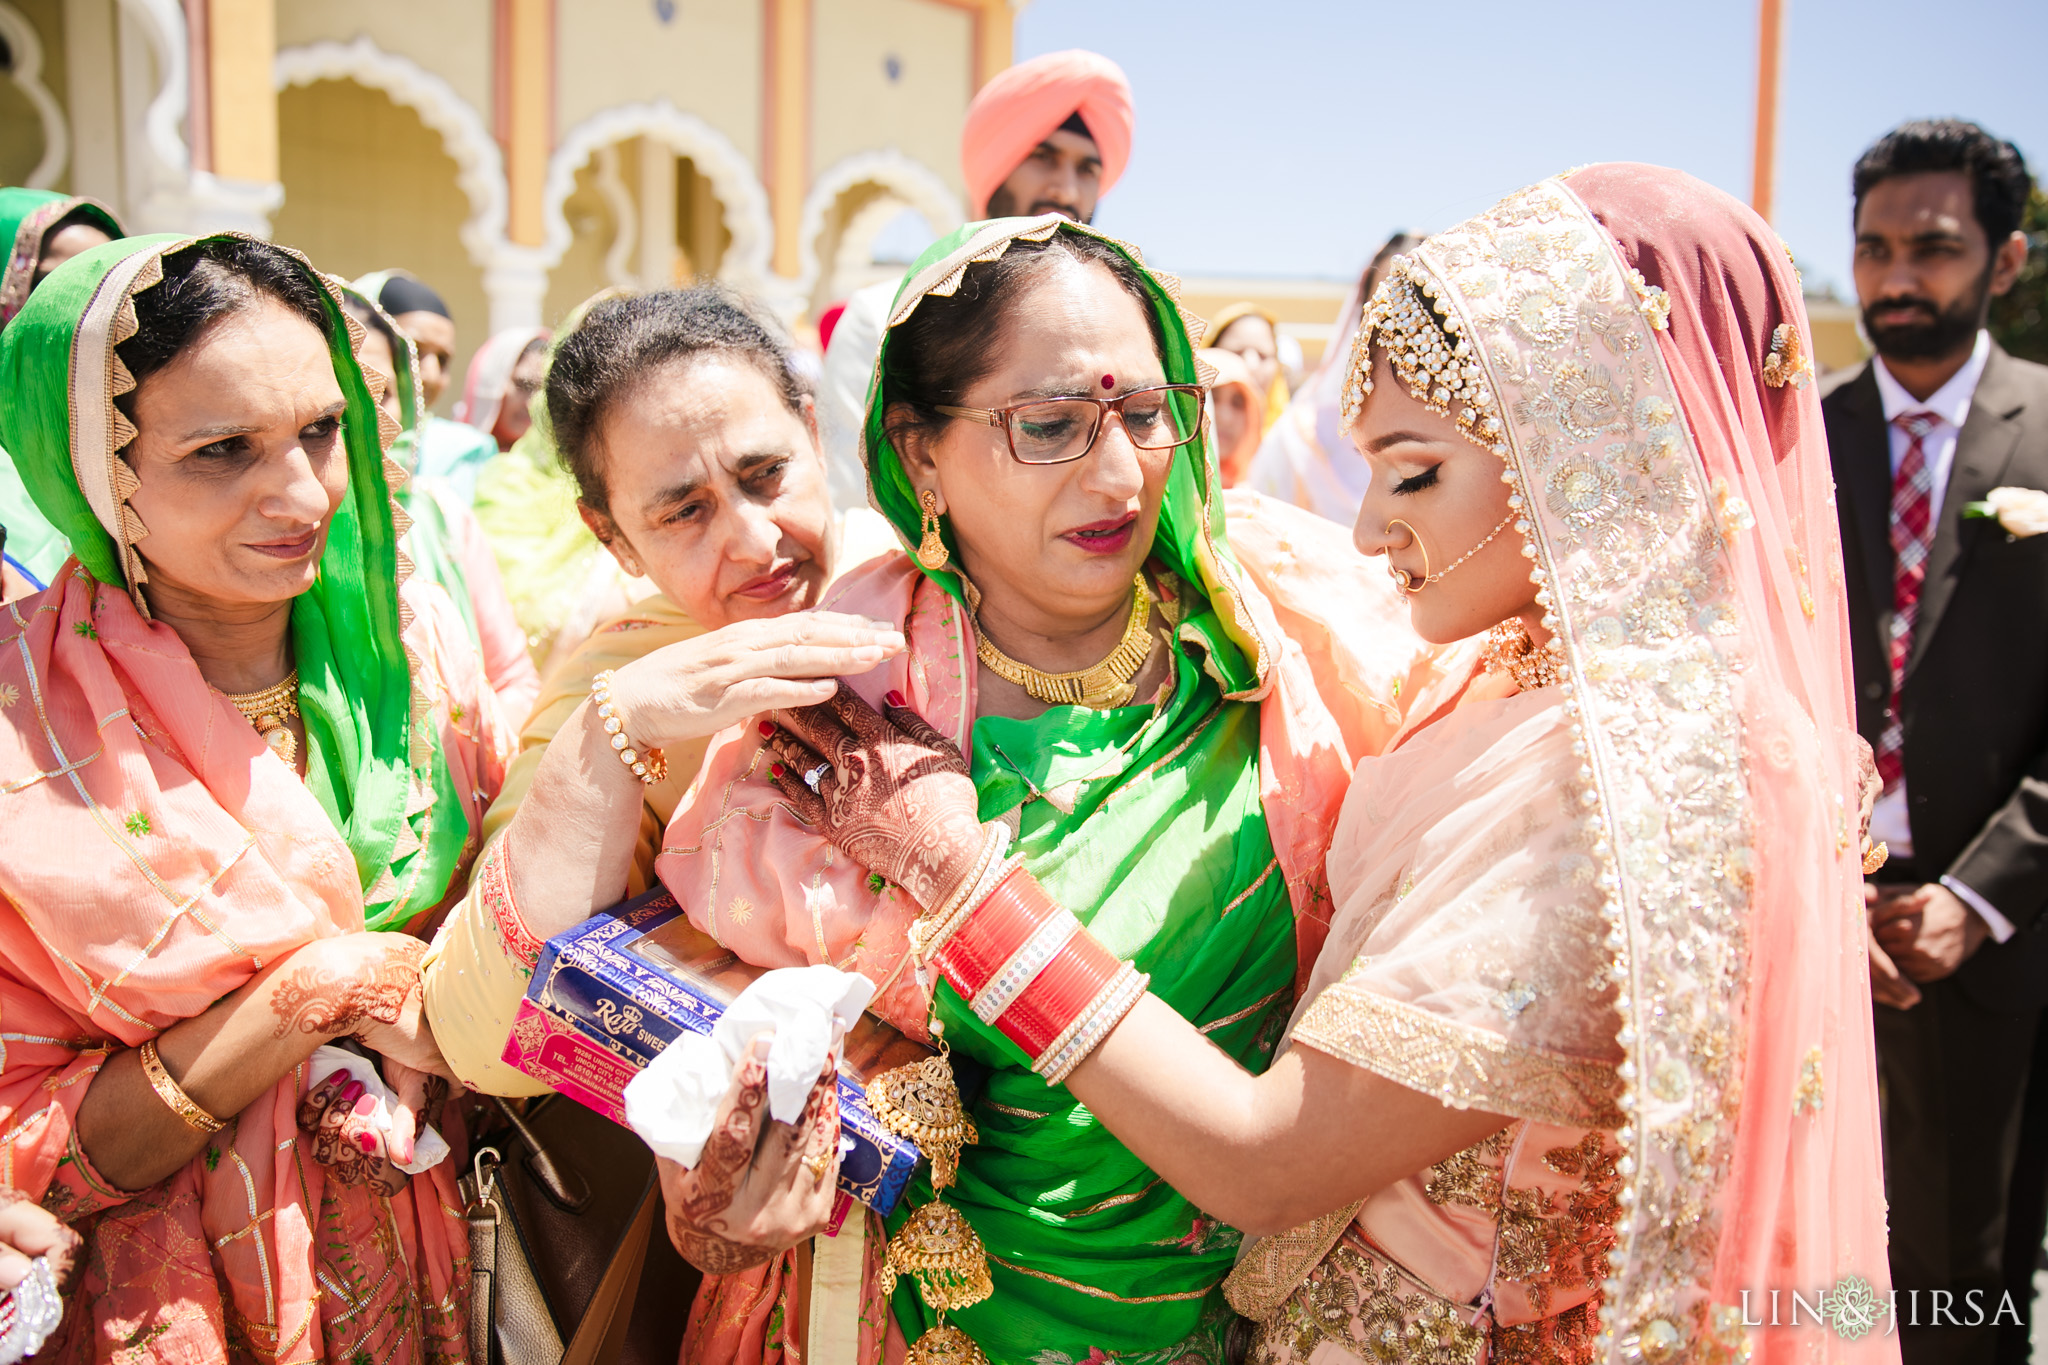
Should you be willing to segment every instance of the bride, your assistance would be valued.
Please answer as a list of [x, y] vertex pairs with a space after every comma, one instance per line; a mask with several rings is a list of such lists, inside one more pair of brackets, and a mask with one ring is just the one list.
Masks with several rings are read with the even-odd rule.
[[[795, 811], [884, 878], [916, 878], [937, 859], [944, 921], [920, 934], [941, 995], [969, 1004], [1028, 1052], [1044, 1037], [1086, 1054], [1062, 1084], [1089, 1112], [1196, 1206], [1255, 1235], [1225, 1290], [1254, 1325], [1253, 1359], [1380, 1362], [1896, 1360], [1878, 1307], [1888, 1291], [1855, 800], [1857, 776], [1839, 549], [1801, 293], [1783, 244], [1755, 214], [1689, 177], [1652, 167], [1608, 164], [1536, 184], [1398, 259], [1366, 311], [1344, 396], [1348, 434], [1373, 468], [1355, 539], [1402, 583], [1418, 634], [1452, 647], [1383, 756], [1359, 762], [1328, 858], [1334, 922], [1275, 1063], [1254, 1077], [1155, 996], [1131, 997], [1114, 958], [1024, 871], [975, 876], [985, 837], [956, 754], [908, 709], [873, 718], [855, 698], [778, 716], [779, 784]], [[1827, 1315], [1771, 1312], [1795, 1294]]]

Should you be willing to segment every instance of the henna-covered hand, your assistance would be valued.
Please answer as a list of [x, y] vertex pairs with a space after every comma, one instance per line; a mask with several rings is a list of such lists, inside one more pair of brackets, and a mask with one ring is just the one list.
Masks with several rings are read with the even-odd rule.
[[422, 988], [420, 964], [429, 945], [402, 934], [389, 934], [383, 952], [365, 958], [357, 968], [318, 960], [291, 968], [277, 984], [270, 1003], [278, 1021], [272, 1038], [282, 1038], [294, 1031], [333, 1037], [351, 1034], [369, 1022], [397, 1023]]
[[0, 1185], [0, 1291], [12, 1290], [28, 1273], [32, 1257], [45, 1257], [60, 1295], [68, 1292], [82, 1259], [83, 1240], [77, 1232], [29, 1198], [22, 1190]]
[[378, 1103], [346, 1070], [337, 1070], [313, 1086], [296, 1112], [299, 1126], [311, 1138], [313, 1158], [326, 1169], [329, 1177], [342, 1184], [367, 1186], [388, 1196], [404, 1190], [409, 1178], [392, 1160], [375, 1119]]
[[1855, 740], [1859, 794], [1860, 824], [1859, 839], [1867, 841], [1875, 805], [1882, 794], [1883, 783], [1877, 767], [1873, 749], [1867, 740], [1858, 734]]
[[[838, 1130], [836, 1085], [829, 1071], [814, 1088], [796, 1125], [775, 1122], [768, 1115], [765, 1064], [752, 1047], [736, 1069], [734, 1080], [695, 1168], [658, 1158], [670, 1237], [678, 1252], [706, 1274], [730, 1274], [756, 1266], [822, 1230], [829, 1220], [835, 1194]], [[822, 1180], [804, 1166], [803, 1157], [827, 1141], [822, 1131], [829, 1120], [832, 1159]]]
[[[781, 728], [761, 722], [776, 762], [775, 780], [802, 818], [819, 829], [854, 861], [894, 882], [927, 910], [937, 907], [970, 874], [984, 843], [975, 789], [961, 752], [891, 692], [887, 714], [878, 713], [843, 683], [835, 696], [825, 704], [778, 714]], [[830, 765], [814, 792], [802, 778], [821, 763]]]

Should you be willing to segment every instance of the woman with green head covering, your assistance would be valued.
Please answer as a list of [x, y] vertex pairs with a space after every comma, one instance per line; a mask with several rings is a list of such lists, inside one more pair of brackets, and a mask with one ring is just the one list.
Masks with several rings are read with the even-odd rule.
[[398, 499], [413, 522], [401, 544], [419, 578], [441, 585], [455, 606], [469, 636], [480, 652], [484, 671], [509, 723], [522, 723], [540, 690], [540, 679], [505, 591], [494, 553], [474, 513], [437, 480], [417, 477], [416, 437], [420, 415], [415, 354], [411, 343], [382, 308], [349, 288], [340, 292], [344, 309], [365, 331], [360, 360], [365, 370], [383, 382], [381, 405], [402, 427], [390, 453], [409, 473]]
[[[972, 224], [933, 247], [912, 270], [889, 315], [863, 437], [872, 498], [908, 548], [851, 573], [821, 605], [903, 625], [908, 650], [844, 684], [831, 707], [849, 717], [878, 704], [970, 756], [972, 796], [992, 832], [989, 868], [1016, 857], [1133, 972], [1245, 1068], [1263, 1070], [1321, 934], [1323, 850], [1349, 773], [1352, 735], [1385, 737], [1360, 715], [1390, 684], [1309, 619], [1373, 621], [1390, 594], [1346, 572], [1343, 530], [1302, 514], [1257, 541], [1276, 560], [1338, 566], [1310, 611], [1283, 602], [1294, 582], [1268, 565], [1247, 572], [1231, 548], [1194, 349], [1170, 279], [1146, 270], [1134, 249], [1053, 215]], [[930, 878], [911, 871], [887, 883], [786, 789], [836, 802], [860, 780], [815, 757], [792, 770], [773, 721], [757, 718], [714, 739], [699, 780], [669, 826], [657, 870], [695, 922], [749, 962], [773, 967], [828, 963], [880, 983], [874, 1011], [917, 1036], [937, 1035], [987, 1076], [966, 1098], [977, 1141], [961, 1150], [957, 1180], [939, 1192], [921, 1175], [886, 1230], [873, 1226], [862, 1358], [877, 1359], [888, 1327], [927, 1352], [959, 1345], [915, 1282], [921, 1255], [955, 1258], [968, 1285], [983, 1249], [990, 1295], [943, 1315], [994, 1361], [1220, 1360], [1229, 1313], [1220, 1290], [1239, 1238], [1159, 1179], [1029, 1056], [906, 958], [910, 922], [937, 902]], [[741, 1359], [746, 1331], [798, 1288], [793, 1260], [709, 1281], [693, 1322], [694, 1360]], [[942, 1201], [979, 1239], [964, 1253], [931, 1213]], [[876, 1268], [884, 1235], [899, 1278], [884, 1306]], [[619, 717], [631, 742], [644, 743], [630, 705]]]
[[[7, 253], [0, 275], [0, 330], [21, 308], [32, 290], [62, 263], [81, 252], [124, 235], [110, 211], [90, 198], [65, 196], [52, 191], [9, 186], [0, 189], [0, 245]], [[0, 449], [0, 535], [8, 564], [32, 589], [45, 586], [69, 553], [68, 545], [34, 505], [4, 449]], [[10, 594], [0, 587], [0, 601]]]
[[[73, 551], [51, 587], [0, 611], [0, 1007], [13, 1031], [0, 1066], [0, 1127], [10, 1182], [87, 1230], [88, 1255], [66, 1351], [166, 1359], [418, 1360], [464, 1354], [467, 1283], [453, 1167], [427, 1132], [446, 1067], [420, 1012], [420, 930], [464, 884], [482, 804], [500, 781], [506, 734], [452, 606], [434, 585], [402, 582], [400, 471], [384, 454], [396, 430], [355, 358], [362, 336], [327, 283], [294, 253], [246, 238], [157, 236], [98, 246], [59, 268], [0, 335], [0, 440], [19, 455], [30, 494]], [[328, 1050], [353, 1036], [369, 1056]]]

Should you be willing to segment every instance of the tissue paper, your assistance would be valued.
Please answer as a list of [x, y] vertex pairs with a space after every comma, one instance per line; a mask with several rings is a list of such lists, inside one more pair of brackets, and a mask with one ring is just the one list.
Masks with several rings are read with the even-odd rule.
[[[321, 1045], [309, 1058], [307, 1074], [315, 1086], [337, 1071], [345, 1071], [380, 1103], [370, 1122], [386, 1137], [387, 1149], [398, 1103], [395, 1094], [378, 1073], [373, 1062], [357, 1053], [330, 1045]], [[397, 1169], [409, 1175], [422, 1174], [450, 1155], [449, 1145], [431, 1125], [424, 1125], [416, 1132], [413, 1161], [397, 1164]]]

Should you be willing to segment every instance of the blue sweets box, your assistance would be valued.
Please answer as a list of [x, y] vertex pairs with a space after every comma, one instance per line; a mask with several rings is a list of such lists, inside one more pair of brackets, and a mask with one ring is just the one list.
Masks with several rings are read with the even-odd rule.
[[[503, 1057], [510, 1065], [622, 1124], [624, 1084], [684, 1031], [708, 1034], [728, 1003], [765, 969], [749, 966], [691, 924], [669, 891], [658, 889], [606, 910], [548, 941], [536, 968]], [[866, 1104], [863, 1083], [882, 1071], [929, 1056], [932, 1051], [865, 1013], [845, 1040], [838, 1082], [842, 1129], [854, 1144], [842, 1157], [838, 1188], [885, 1216], [895, 1208], [921, 1155], [914, 1143], [885, 1129]]]

